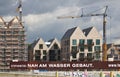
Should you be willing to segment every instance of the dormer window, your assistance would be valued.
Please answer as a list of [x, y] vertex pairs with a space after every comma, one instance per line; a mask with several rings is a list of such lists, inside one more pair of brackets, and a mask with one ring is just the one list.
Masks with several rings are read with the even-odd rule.
[[43, 49], [43, 44], [39, 44], [39, 49]]

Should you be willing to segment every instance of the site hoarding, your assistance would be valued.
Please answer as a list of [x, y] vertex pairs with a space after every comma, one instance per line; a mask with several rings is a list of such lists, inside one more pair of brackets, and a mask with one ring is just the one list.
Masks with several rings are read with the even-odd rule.
[[62, 70], [70, 70], [85, 69], [120, 69], [120, 61], [109, 61], [111, 62], [107, 61], [101, 61], [87, 62], [39, 62], [35, 61], [29, 62], [20, 61], [16, 62], [11, 62], [10, 64], [10, 68], [13, 69], [42, 69], [51, 70], [49, 69], [55, 70], [59, 70], [57, 69]]

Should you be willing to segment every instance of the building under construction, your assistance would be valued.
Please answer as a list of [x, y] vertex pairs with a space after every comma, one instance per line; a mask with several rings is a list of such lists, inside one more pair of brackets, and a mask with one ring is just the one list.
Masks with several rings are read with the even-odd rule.
[[17, 17], [15, 17], [9, 22], [5, 22], [1, 16], [0, 19], [0, 70], [9, 70], [10, 61], [27, 61], [27, 54], [25, 40], [25, 32], [24, 27], [20, 21]]

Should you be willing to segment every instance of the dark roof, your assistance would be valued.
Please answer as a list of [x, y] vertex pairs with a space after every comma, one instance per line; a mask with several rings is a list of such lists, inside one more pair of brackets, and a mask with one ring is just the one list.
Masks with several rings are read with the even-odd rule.
[[93, 27], [90, 27], [82, 30], [85, 36], [87, 36]]
[[53, 39], [51, 39], [47, 42], [53, 42], [54, 41], [54, 37]]
[[75, 27], [67, 30], [62, 38], [63, 39], [65, 39], [70, 38], [70, 37], [73, 33], [77, 27]]
[[55, 39], [56, 38], [54, 38], [47, 41], [51, 43], [47, 45], [47, 47], [51, 47], [50, 46]]
[[112, 43], [108, 44], [107, 45], [107, 51], [112, 45]]
[[30, 49], [33, 49], [40, 39], [40, 38], [36, 40], [30, 45]]

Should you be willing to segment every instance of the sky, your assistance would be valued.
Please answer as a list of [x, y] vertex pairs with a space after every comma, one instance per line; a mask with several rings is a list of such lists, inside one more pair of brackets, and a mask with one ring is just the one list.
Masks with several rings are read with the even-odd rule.
[[[82, 14], [86, 15], [87, 14], [100, 14], [104, 13], [105, 9], [105, 6], [108, 6], [107, 12], [106, 12], [108, 16], [106, 18], [106, 22], [107, 22], [106, 26], [107, 42], [107, 43], [116, 42], [116, 43], [120, 42], [120, 25], [119, 27], [120, 21], [120, 4], [119, 6], [120, 0], [22, 0], [23, 18], [23, 23], [25, 27], [26, 35], [26, 39], [28, 43], [32, 43], [35, 40], [41, 37], [42, 39], [43, 37], [44, 41], [47, 41], [53, 38], [57, 38], [59, 41], [67, 30], [76, 26], [78, 26], [82, 29], [89, 28], [87, 27], [95, 26], [99, 33], [102, 35], [103, 29], [103, 20], [102, 16], [89, 17], [85, 17], [73, 19], [69, 18], [59, 19], [57, 19], [57, 17], [62, 16], [79, 16]], [[16, 9], [18, 6], [18, 0], [0, 0], [0, 16], [2, 16], [3, 17], [5, 21], [10, 21], [14, 16], [18, 16], [19, 15], [17, 11], [16, 13]]]

